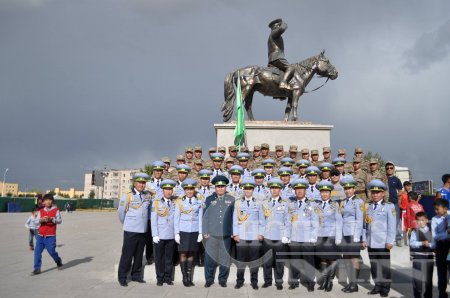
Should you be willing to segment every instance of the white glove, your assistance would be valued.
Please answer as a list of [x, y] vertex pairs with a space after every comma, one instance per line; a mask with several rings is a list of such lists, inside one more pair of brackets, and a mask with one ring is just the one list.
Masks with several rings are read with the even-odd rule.
[[197, 242], [202, 242], [203, 238], [202, 234], [199, 234], [197, 240]]
[[178, 244], [180, 244], [180, 236], [181, 235], [177, 234], [175, 236], [175, 242]]
[[312, 245], [316, 245], [317, 239], [311, 239], [310, 241]]
[[289, 241], [290, 240], [286, 237], [282, 237], [281, 241], [283, 244], [287, 244]]
[[158, 236], [154, 236], [153, 238], [153, 242], [156, 244], [158, 244], [160, 242], [160, 238]]
[[335, 243], [336, 245], [340, 245], [341, 244], [341, 240], [337, 240], [336, 238]]
[[359, 243], [360, 241], [360, 239], [356, 238], [355, 238], [352, 240], [356, 243]]

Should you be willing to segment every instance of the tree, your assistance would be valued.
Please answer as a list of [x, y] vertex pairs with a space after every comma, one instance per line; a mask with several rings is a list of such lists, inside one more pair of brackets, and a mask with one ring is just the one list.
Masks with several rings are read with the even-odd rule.
[[88, 196], [89, 199], [94, 199], [95, 198], [95, 194], [94, 190], [91, 190]]
[[150, 176], [152, 176], [153, 170], [153, 166], [148, 164], [147, 163], [144, 167], [144, 169], [142, 171]]
[[10, 192], [9, 192], [5, 195], [8, 197], [12, 197], [14, 195]]

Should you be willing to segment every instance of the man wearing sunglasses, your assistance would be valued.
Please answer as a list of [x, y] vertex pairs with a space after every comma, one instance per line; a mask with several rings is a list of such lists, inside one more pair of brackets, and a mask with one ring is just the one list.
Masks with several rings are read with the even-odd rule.
[[401, 214], [399, 207], [398, 197], [401, 196], [402, 187], [402, 183], [399, 178], [395, 176], [395, 166], [393, 162], [387, 161], [385, 165], [386, 175], [388, 180], [389, 202], [395, 205], [397, 223], [396, 228], [396, 245], [400, 247], [402, 246], [402, 230], [400, 218]]

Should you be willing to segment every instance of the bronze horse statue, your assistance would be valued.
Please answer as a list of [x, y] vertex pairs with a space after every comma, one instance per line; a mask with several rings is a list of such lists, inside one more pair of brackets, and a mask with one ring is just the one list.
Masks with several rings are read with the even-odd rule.
[[324, 49], [319, 55], [315, 55], [300, 62], [291, 65], [294, 69], [294, 75], [289, 84], [288, 89], [282, 89], [278, 86], [284, 73], [277, 68], [271, 66], [269, 67], [251, 66], [240, 69], [230, 73], [226, 77], [224, 83], [224, 93], [225, 101], [222, 106], [223, 116], [224, 123], [229, 121], [233, 113], [236, 96], [235, 91], [235, 85], [237, 84], [238, 72], [241, 85], [243, 103], [247, 112], [248, 120], [253, 121], [255, 120], [253, 116], [252, 109], [253, 93], [257, 91], [266, 96], [271, 96], [283, 100], [287, 98], [287, 105], [285, 110], [284, 121], [288, 121], [292, 109], [292, 121], [297, 121], [298, 118], [297, 113], [299, 98], [305, 92], [305, 88], [309, 83], [315, 74], [333, 80], [337, 78], [338, 74], [336, 69], [324, 55]]

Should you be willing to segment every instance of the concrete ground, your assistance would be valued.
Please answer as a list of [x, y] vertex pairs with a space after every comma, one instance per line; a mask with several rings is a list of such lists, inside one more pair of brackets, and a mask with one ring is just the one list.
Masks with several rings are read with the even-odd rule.
[[[27, 243], [28, 233], [24, 225], [29, 213], [8, 214], [0, 213], [0, 297], [65, 297], [141, 297], [145, 296], [178, 297], [182, 295], [186, 298], [193, 297], [272, 297], [276, 295], [280, 297], [302, 296], [329, 297], [355, 297], [363, 295], [373, 287], [368, 283], [363, 283], [358, 293], [348, 294], [341, 292], [342, 285], [336, 280], [332, 292], [315, 291], [309, 294], [303, 286], [292, 291], [287, 289], [287, 282], [283, 291], [278, 291], [273, 287], [266, 289], [253, 290], [249, 285], [248, 269], [246, 273], [246, 285], [238, 291], [234, 289], [236, 274], [236, 268], [232, 266], [227, 288], [221, 288], [217, 283], [208, 289], [204, 288], [203, 268], [196, 268], [194, 281], [197, 286], [188, 288], [182, 286], [179, 267], [175, 268], [175, 286], [157, 287], [154, 266], [146, 266], [144, 276], [147, 284], [139, 284], [132, 282], [125, 288], [118, 285], [117, 278], [117, 270], [122, 244], [122, 230], [116, 212], [87, 212], [79, 211], [71, 214], [62, 213], [63, 222], [58, 228], [57, 249], [64, 263], [64, 270], [58, 270], [48, 254], [44, 252], [43, 256], [42, 275], [30, 276], [33, 266], [33, 252], [29, 251]], [[409, 251], [407, 247], [395, 247], [392, 252], [393, 283], [390, 297], [412, 297], [412, 286], [410, 277], [411, 267], [409, 259]], [[362, 252], [365, 268], [362, 274], [362, 279], [369, 279], [367, 252]], [[259, 284], [262, 285], [262, 270], [260, 270]], [[434, 286], [437, 281], [435, 271]]]

